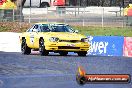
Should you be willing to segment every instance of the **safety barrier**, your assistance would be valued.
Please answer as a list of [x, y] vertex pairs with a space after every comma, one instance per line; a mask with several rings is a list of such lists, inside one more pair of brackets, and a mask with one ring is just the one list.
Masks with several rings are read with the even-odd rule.
[[88, 52], [88, 55], [93, 55], [108, 56], [125, 56], [132, 57], [132, 37], [115, 36], [88, 36], [90, 44], [91, 44], [90, 49]]
[[[88, 51], [88, 55], [92, 55], [107, 56], [121, 56], [132, 57], [132, 37], [115, 36], [114, 36], [86, 36], [89, 38], [91, 46], [90, 45], [90, 50]], [[19, 38], [20, 33], [4, 32], [0, 32], [0, 41], [1, 39], [0, 44], [0, 51], [9, 52], [21, 52]], [[70, 54], [75, 54], [71, 52]], [[9, 36], [6, 36], [7, 35]]]

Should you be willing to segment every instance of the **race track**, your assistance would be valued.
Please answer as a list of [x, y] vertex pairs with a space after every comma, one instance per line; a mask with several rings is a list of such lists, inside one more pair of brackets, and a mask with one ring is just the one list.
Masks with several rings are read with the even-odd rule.
[[81, 86], [76, 83], [75, 76], [77, 69], [78, 66], [81, 65], [85, 68], [88, 74], [131, 74], [132, 76], [132, 58], [122, 57], [108, 57], [96, 56], [78, 57], [76, 54], [72, 55], [69, 54], [68, 56], [59, 56], [58, 54], [54, 54], [52, 53], [48, 56], [40, 56], [38, 52], [35, 52], [31, 55], [23, 55], [19, 52], [4, 52], [0, 51], [0, 88], [100, 88], [104, 87], [105, 88], [132, 88], [132, 84], [87, 84], [83, 86]]

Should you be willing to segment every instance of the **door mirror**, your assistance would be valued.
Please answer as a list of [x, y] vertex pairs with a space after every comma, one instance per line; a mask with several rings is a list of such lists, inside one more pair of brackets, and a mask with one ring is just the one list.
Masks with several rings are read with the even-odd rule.
[[73, 32], [77, 33], [80, 31], [76, 30]]
[[38, 32], [38, 30], [37, 29], [33, 29], [32, 32]]

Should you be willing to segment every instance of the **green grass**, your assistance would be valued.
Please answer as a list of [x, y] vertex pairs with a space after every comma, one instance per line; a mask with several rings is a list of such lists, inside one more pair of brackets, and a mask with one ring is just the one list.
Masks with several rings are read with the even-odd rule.
[[[128, 37], [126, 36], [132, 37], [132, 27], [123, 27], [125, 28], [119, 27], [103, 27], [105, 28], [99, 27], [89, 27], [83, 26], [85, 27], [81, 26], [73, 26], [74, 29], [79, 30], [79, 33], [87, 35], [96, 36], [124, 36]], [[13, 30], [11, 29], [15, 29], [11, 26], [8, 27], [7, 25], [5, 26], [0, 26], [0, 32], [4, 32], [8, 31], [13, 32], [23, 32], [28, 29], [28, 25], [26, 28], [25, 26], [21, 28], [15, 28], [18, 30]]]
[[96, 36], [127, 36], [132, 37], [132, 28], [128, 27], [130, 28], [126, 27], [125, 28], [119, 27], [112, 27], [114, 28], [110, 27], [103, 27], [105, 28], [99, 27], [85, 27], [79, 26], [75, 27], [75, 26], [72, 28], [79, 30], [79, 33], [87, 35]]

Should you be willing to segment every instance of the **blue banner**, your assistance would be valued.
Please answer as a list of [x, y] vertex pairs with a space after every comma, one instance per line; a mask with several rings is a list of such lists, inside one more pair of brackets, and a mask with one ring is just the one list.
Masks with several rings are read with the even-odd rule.
[[90, 41], [90, 46], [91, 44], [90, 49], [88, 52], [88, 55], [94, 55], [109, 56], [123, 56], [123, 49], [124, 37], [120, 36], [88, 36], [88, 37]]

